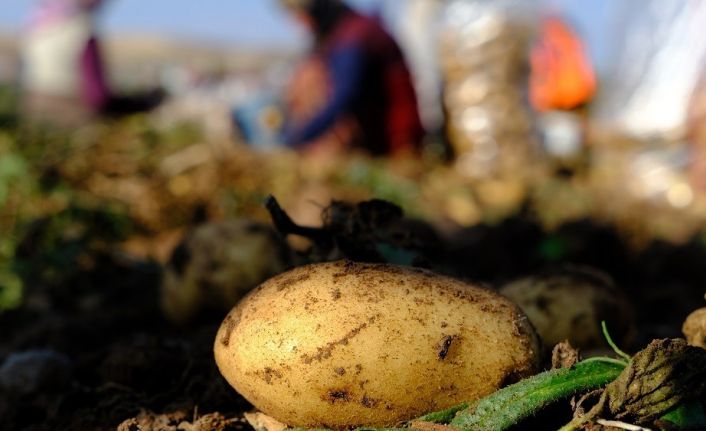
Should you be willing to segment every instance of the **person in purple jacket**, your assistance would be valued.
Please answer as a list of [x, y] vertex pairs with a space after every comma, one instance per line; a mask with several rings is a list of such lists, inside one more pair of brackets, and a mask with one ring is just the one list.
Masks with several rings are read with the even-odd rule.
[[399, 46], [385, 30], [378, 19], [364, 16], [356, 12], [339, 0], [281, 0], [288, 10], [314, 34], [315, 42], [310, 58], [322, 64], [326, 72], [329, 89], [325, 102], [304, 121], [291, 121], [286, 134], [288, 145], [303, 149], [335, 127], [338, 121], [345, 119], [355, 122], [356, 136], [344, 145], [351, 147], [359, 147], [375, 155], [389, 155], [414, 152], [418, 149], [424, 133], [419, 115], [416, 97], [411, 77]]
[[98, 115], [139, 110], [143, 107], [147, 108], [149, 104], [116, 96], [111, 92], [101, 53], [96, 21], [102, 0], [41, 0], [33, 11], [22, 41], [22, 85], [24, 96], [23, 108], [27, 116], [59, 123], [80, 123], [88, 118]]

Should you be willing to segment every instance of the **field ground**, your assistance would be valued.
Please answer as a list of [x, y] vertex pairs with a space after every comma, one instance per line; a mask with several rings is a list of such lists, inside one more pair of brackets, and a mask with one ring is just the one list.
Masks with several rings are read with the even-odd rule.
[[[37, 361], [55, 368], [51, 378], [39, 378], [19, 391], [0, 388], [0, 428], [36, 430], [112, 430], [124, 421], [142, 415], [121, 429], [210, 430], [243, 429], [242, 414], [250, 406], [223, 382], [213, 363], [211, 347], [222, 313], [207, 314], [187, 327], [175, 327], [165, 320], [157, 303], [162, 266], [184, 233], [200, 222], [240, 217], [269, 221], [262, 203], [266, 195], [275, 194], [297, 222], [312, 225], [332, 198], [359, 201], [375, 197], [395, 202], [412, 216], [430, 221], [457, 251], [447, 264], [457, 276], [495, 285], [561, 263], [590, 265], [611, 274], [632, 300], [638, 312], [638, 333], [633, 348], [656, 338], [679, 336], [683, 318], [702, 303], [706, 278], [706, 245], [703, 238], [702, 196], [687, 210], [678, 210], [661, 203], [630, 199], [621, 185], [612, 180], [619, 174], [561, 176], [545, 165], [527, 165], [527, 171], [493, 179], [471, 180], [430, 156], [422, 161], [386, 161], [357, 156], [322, 160], [302, 158], [285, 150], [262, 155], [230, 142], [209, 142], [191, 125], [155, 130], [148, 117], [135, 117], [66, 133], [25, 128], [8, 112], [0, 114], [0, 309], [0, 361], [15, 353], [36, 349], [51, 350]], [[0, 92], [0, 107], [10, 92]]]

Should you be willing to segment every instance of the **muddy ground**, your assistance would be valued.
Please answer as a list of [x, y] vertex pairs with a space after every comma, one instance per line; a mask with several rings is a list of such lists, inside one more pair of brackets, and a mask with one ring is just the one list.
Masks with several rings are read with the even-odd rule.
[[[116, 430], [166, 430], [205, 431], [250, 428], [241, 417], [251, 407], [221, 379], [212, 358], [212, 341], [223, 312], [205, 313], [198, 322], [185, 327], [172, 326], [163, 317], [157, 302], [161, 271], [160, 265], [131, 258], [108, 247], [86, 247], [64, 266], [66, 274], [49, 282], [25, 270], [26, 296], [23, 307], [0, 315], [0, 363], [6, 362], [0, 374], [0, 430]], [[632, 348], [638, 348], [654, 338], [679, 336], [681, 324], [688, 313], [702, 305], [706, 281], [706, 246], [697, 240], [679, 246], [657, 241], [634, 253], [614, 229], [587, 221], [572, 222], [548, 234], [529, 217], [518, 216], [493, 226], [482, 225], [460, 232], [449, 264], [469, 279], [497, 284], [560, 263], [582, 263], [607, 271], [624, 288], [637, 308], [639, 333]], [[551, 413], [558, 423], [569, 415], [568, 405]], [[33, 263], [31, 255], [26, 257], [27, 266]]]
[[[639, 332], [630, 350], [636, 351], [655, 338], [679, 336], [682, 322], [690, 312], [703, 306], [706, 281], [706, 244], [703, 211], [682, 220], [677, 210], [658, 211], [650, 204], [634, 207], [613, 177], [593, 187], [587, 179], [556, 178], [548, 173], [525, 186], [513, 171], [509, 178], [475, 183], [459, 177], [451, 165], [381, 162], [347, 155], [337, 163], [298, 159], [294, 154], [259, 156], [233, 145], [197, 144], [202, 139], [188, 127], [158, 133], [146, 119], [136, 118], [124, 123], [87, 130], [70, 136], [25, 131], [0, 125], [0, 159], [12, 168], [10, 177], [1, 179], [9, 192], [0, 208], [0, 276], [19, 276], [25, 292], [21, 307], [0, 312], [0, 430], [168, 430], [207, 431], [249, 428], [242, 416], [251, 407], [221, 379], [212, 358], [212, 342], [225, 311], [205, 312], [198, 321], [179, 328], [167, 322], [158, 305], [161, 266], [182, 234], [201, 221], [243, 217], [268, 218], [261, 199], [272, 192], [299, 223], [318, 221], [321, 209], [331, 198], [351, 200], [382, 198], [397, 203], [410, 215], [432, 221], [447, 237], [443, 268], [464, 279], [495, 285], [565, 263], [589, 265], [609, 273], [626, 292], [637, 310]], [[550, 410], [524, 429], [543, 429], [566, 422], [571, 413], [567, 403]], [[536, 177], [529, 167], [524, 177]], [[673, 241], [649, 239], [660, 235]]]

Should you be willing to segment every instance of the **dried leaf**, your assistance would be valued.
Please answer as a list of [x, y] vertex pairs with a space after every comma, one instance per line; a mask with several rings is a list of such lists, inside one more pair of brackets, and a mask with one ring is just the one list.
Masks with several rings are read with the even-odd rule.
[[579, 350], [572, 347], [568, 340], [566, 340], [554, 346], [552, 353], [552, 369], [570, 368], [580, 361], [580, 354]]
[[706, 391], [706, 350], [688, 346], [684, 340], [678, 339], [654, 340], [648, 347], [636, 355], [623, 373], [607, 387], [604, 394], [608, 411], [617, 419], [632, 419], [635, 423], [642, 424], [652, 422], [683, 401], [694, 399]]
[[706, 391], [706, 350], [691, 346], [681, 339], [654, 340], [647, 348], [636, 354], [618, 378], [607, 386], [598, 403], [584, 416], [577, 418], [561, 430], [576, 429], [581, 426], [604, 416], [640, 425], [649, 424], [683, 403], [702, 397]]
[[287, 429], [287, 426], [273, 418], [260, 412], [255, 412], [253, 413], [245, 413], [244, 417], [248, 423], [252, 426], [255, 431], [283, 431]]

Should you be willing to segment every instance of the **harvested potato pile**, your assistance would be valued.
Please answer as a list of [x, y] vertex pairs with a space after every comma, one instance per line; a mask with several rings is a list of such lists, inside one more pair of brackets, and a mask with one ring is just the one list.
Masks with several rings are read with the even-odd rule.
[[248, 296], [227, 316], [216, 337], [214, 351], [219, 369], [231, 385], [259, 409], [289, 426], [343, 428], [360, 425], [389, 426], [425, 413], [450, 407], [462, 402], [475, 400], [536, 371], [539, 360], [540, 345], [534, 330], [516, 305], [494, 292], [426, 271], [379, 264], [364, 264], [342, 261], [297, 268], [267, 281]]

